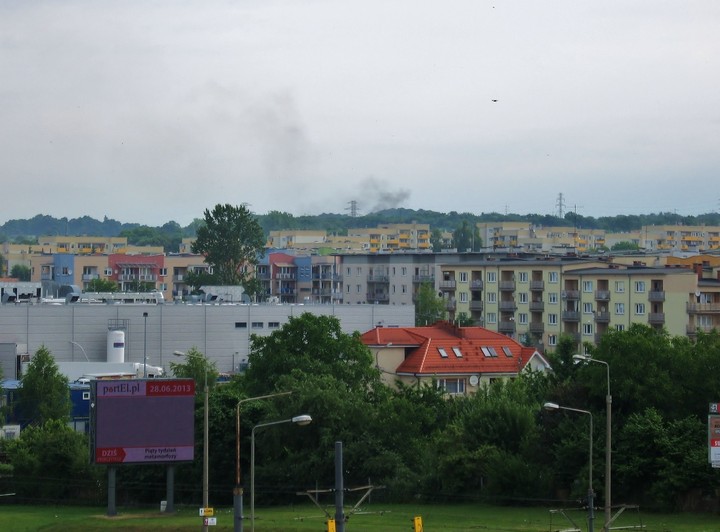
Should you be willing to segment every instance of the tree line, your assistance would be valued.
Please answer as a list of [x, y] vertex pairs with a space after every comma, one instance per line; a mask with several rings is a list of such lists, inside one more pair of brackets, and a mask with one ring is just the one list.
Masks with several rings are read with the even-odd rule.
[[[272, 230], [322, 230], [329, 234], [346, 235], [349, 228], [375, 227], [381, 224], [398, 223], [423, 223], [440, 232], [456, 233], [462, 242], [455, 246], [459, 249], [480, 248], [467, 225], [473, 226], [477, 223], [502, 222], [526, 222], [539, 226], [567, 226], [588, 229], [600, 229], [610, 232], [625, 232], [639, 230], [642, 226], [657, 225], [720, 225], [720, 213], [709, 213], [692, 216], [684, 216], [668, 212], [663, 212], [640, 215], [625, 215], [594, 217], [568, 212], [561, 216], [546, 214], [516, 214], [452, 212], [446, 213], [426, 210], [396, 208], [369, 213], [354, 217], [347, 214], [326, 213], [296, 216], [286, 212], [273, 210], [265, 214], [252, 214], [266, 235]], [[124, 223], [105, 217], [102, 221], [86, 216], [75, 218], [56, 218], [46, 215], [37, 215], [32, 218], [9, 220], [0, 226], [0, 242], [34, 244], [40, 235], [83, 235], [112, 237], [125, 236], [132, 245], [163, 246], [166, 251], [176, 252], [183, 238], [196, 237], [197, 229], [204, 224], [203, 218], [197, 218], [184, 227], [173, 220], [156, 227], [135, 223]]]
[[[292, 395], [243, 403], [241, 419], [241, 471], [249, 472], [250, 433], [255, 425], [309, 413], [314, 420], [308, 427], [281, 425], [257, 433], [256, 496], [259, 504], [294, 502], [303, 490], [332, 487], [334, 483], [333, 442], [343, 441], [345, 486], [384, 485], [372, 494], [375, 502], [471, 501], [563, 507], [581, 504], [586, 494], [589, 462], [587, 418], [566, 412], [546, 412], [541, 406], [547, 401], [591, 412], [596, 420], [604, 420], [607, 379], [601, 364], [575, 365], [573, 338], [563, 336], [550, 359], [554, 370], [548, 374], [525, 372], [513, 380], [493, 382], [472, 396], [450, 396], [434, 385], [386, 387], [381, 381], [373, 352], [360, 342], [359, 333], [345, 334], [335, 317], [302, 314], [268, 336], [252, 338], [248, 370], [220, 384], [214, 364], [195, 348], [171, 368], [175, 375], [197, 380], [195, 462], [176, 467], [177, 502], [196, 503], [201, 499], [203, 386], [206, 373], [209, 378], [210, 501], [215, 505], [231, 505], [235, 476], [235, 414], [239, 400], [292, 390]], [[626, 331], [609, 331], [596, 347], [586, 346], [591, 356], [610, 365], [613, 402], [613, 502], [641, 505], [644, 510], [697, 510], [716, 503], [720, 479], [708, 462], [707, 419], [709, 403], [718, 401], [720, 381], [720, 334], [699, 334], [695, 342], [641, 325], [633, 325]], [[7, 457], [14, 476], [2, 480], [20, 501], [41, 502], [63, 500], [103, 503], [105, 468], [89, 465], [87, 436], [67, 429], [65, 414], [39, 406], [49, 395], [24, 394], [38, 385], [38, 357], [45, 374], [57, 376], [47, 353], [36, 353], [20, 390], [24, 413], [38, 412], [34, 422], [17, 440], [3, 441], [0, 449]], [[154, 504], [165, 495], [165, 471], [160, 466], [131, 466], [118, 470], [118, 500], [125, 504]], [[593, 486], [599, 506], [603, 499], [605, 423], [594, 423]], [[46, 387], [58, 396], [51, 402], [62, 405], [60, 386]]]

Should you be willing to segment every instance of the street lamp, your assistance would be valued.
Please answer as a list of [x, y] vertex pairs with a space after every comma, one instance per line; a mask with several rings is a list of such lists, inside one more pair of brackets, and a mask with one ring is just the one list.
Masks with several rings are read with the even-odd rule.
[[612, 484], [611, 479], [611, 458], [612, 438], [611, 434], [612, 428], [612, 397], [610, 387], [610, 367], [608, 362], [591, 358], [593, 357], [586, 355], [576, 354], [572, 356], [574, 361], [587, 363], [591, 362], [605, 365], [607, 378], [606, 411], [606, 436], [605, 459], [605, 492], [604, 521], [603, 532], [609, 532], [610, 527], [612, 507], [611, 506], [611, 488]]
[[77, 342], [73, 341], [68, 341], [73, 345], [74, 345], [78, 346], [81, 350], [86, 359], [87, 362], [89, 362], [89, 359], [87, 355], [85, 350], [82, 345]]
[[255, 433], [256, 429], [279, 424], [292, 423], [302, 426], [309, 425], [312, 421], [311, 415], [299, 415], [289, 419], [263, 423], [254, 426], [251, 432], [251, 531], [254, 532], [255, 528], [254, 526], [255, 522], [254, 503], [255, 497], [254, 484], [255, 472], [254, 474], [255, 456]]
[[593, 425], [592, 414], [590, 411], [561, 406], [556, 403], [547, 402], [542, 406], [547, 410], [552, 411], [559, 410], [563, 410], [575, 412], [589, 415], [589, 478], [587, 502], [588, 504], [588, 532], [593, 532], [594, 508], [594, 501], [592, 483], [592, 466], [593, 444]]
[[147, 321], [148, 313], [143, 311], [144, 325], [144, 367], [143, 378], [147, 378]]
[[[209, 393], [207, 377], [207, 364], [206, 362], [204, 376], [204, 407], [203, 430], [203, 477], [202, 481], [203, 499], [203, 508], [209, 508], [209, 498], [208, 494], [209, 488], [209, 399]], [[187, 353], [180, 351], [173, 351], [174, 356], [186, 357]], [[202, 529], [205, 532], [208, 532], [208, 526], [204, 523]]]
[[289, 391], [242, 399], [238, 401], [236, 409], [236, 479], [235, 488], [233, 492], [234, 520], [234, 532], [243, 532], [243, 518], [242, 514], [243, 508], [243, 489], [241, 483], [240, 446], [240, 410], [241, 404], [250, 401], [267, 399], [290, 394], [293, 392]]

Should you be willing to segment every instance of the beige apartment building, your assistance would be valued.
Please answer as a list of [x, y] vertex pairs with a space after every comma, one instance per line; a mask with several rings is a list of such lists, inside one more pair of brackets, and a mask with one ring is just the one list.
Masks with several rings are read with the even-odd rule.
[[430, 239], [430, 224], [408, 223], [410, 224], [385, 224], [372, 228], [358, 228], [348, 229], [348, 236], [365, 239], [368, 245], [367, 252], [373, 253], [411, 251], [427, 251], [431, 250]]
[[[567, 260], [557, 259], [515, 261], [511, 260], [481, 261], [475, 264], [441, 264], [438, 288], [448, 302], [447, 307], [452, 320], [462, 313], [472, 319], [475, 324], [512, 336], [527, 343], [553, 349], [561, 334], [571, 334], [579, 344], [586, 342], [596, 343], [602, 334], [610, 329], [623, 330], [635, 322], [665, 329], [672, 335], [685, 335], [691, 330], [689, 308], [701, 283], [695, 271], [684, 267], [648, 267], [643, 264], [623, 265], [591, 260]], [[720, 298], [720, 285], [717, 290]]]

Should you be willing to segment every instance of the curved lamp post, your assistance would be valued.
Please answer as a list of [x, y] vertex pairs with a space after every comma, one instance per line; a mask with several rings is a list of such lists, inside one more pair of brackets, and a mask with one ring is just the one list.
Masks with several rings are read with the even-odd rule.
[[587, 355], [577, 354], [573, 356], [573, 360], [580, 363], [596, 363], [606, 365], [607, 384], [606, 405], [606, 437], [605, 460], [605, 482], [604, 515], [604, 524], [603, 528], [604, 532], [609, 532], [610, 527], [612, 507], [611, 506], [611, 488], [612, 484], [611, 479], [611, 457], [612, 439], [611, 435], [612, 427], [612, 397], [610, 387], [610, 370], [609, 363], [605, 361], [594, 359]]
[[71, 343], [71, 344], [79, 347], [85, 357], [87, 362], [89, 362], [89, 359], [87, 355], [85, 350], [81, 344], [75, 341], [70, 340], [69, 343]]
[[255, 470], [255, 432], [257, 429], [274, 425], [289, 423], [293, 423], [302, 426], [309, 425], [312, 421], [311, 415], [299, 415], [290, 419], [268, 422], [259, 424], [253, 427], [251, 434], [251, 518], [251, 531], [254, 532], [255, 516], [254, 508], [255, 492], [254, 488]]
[[[209, 508], [209, 390], [207, 376], [207, 364], [206, 362], [204, 377], [204, 406], [203, 429], [203, 476], [202, 480], [203, 502], [203, 508]], [[175, 356], [188, 358], [188, 354], [182, 351], [174, 351], [173, 354]], [[208, 526], [204, 524], [202, 530], [207, 532]], [[203, 356], [207, 362], [207, 357]]]
[[561, 406], [556, 403], [546, 402], [543, 406], [543, 408], [550, 411], [563, 410], [589, 415], [589, 469], [588, 500], [588, 532], [593, 532], [594, 511], [593, 506], [594, 506], [592, 482], [592, 466], [593, 444], [593, 425], [592, 414], [590, 411]]
[[238, 401], [236, 408], [236, 481], [233, 493], [234, 521], [234, 532], [243, 532], [243, 489], [241, 483], [240, 446], [240, 410], [241, 404], [251, 401], [267, 399], [290, 394], [293, 392], [289, 391], [242, 399]]

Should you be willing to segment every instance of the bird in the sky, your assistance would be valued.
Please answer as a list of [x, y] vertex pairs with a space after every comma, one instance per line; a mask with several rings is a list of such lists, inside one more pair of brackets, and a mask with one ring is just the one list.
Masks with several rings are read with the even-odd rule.
[[498, 100], [497, 99], [493, 99], [490, 101], [494, 102], [498, 102]]

